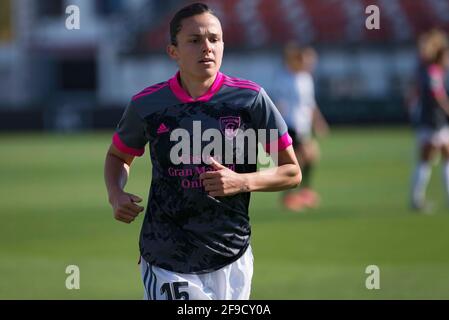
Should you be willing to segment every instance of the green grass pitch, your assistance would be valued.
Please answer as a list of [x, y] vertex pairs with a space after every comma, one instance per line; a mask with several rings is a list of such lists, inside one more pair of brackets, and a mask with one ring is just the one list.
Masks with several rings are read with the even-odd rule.
[[[322, 157], [318, 170], [314, 174], [315, 185], [322, 197], [322, 206], [317, 210], [301, 213], [286, 212], [280, 205], [278, 193], [253, 193], [250, 214], [253, 230], [252, 244], [255, 258], [252, 299], [449, 299], [449, 211], [445, 203], [440, 166], [435, 164], [428, 195], [435, 204], [434, 215], [420, 215], [409, 211], [407, 198], [414, 155], [414, 140], [412, 132], [404, 128], [393, 129], [383, 128], [360, 129], [342, 128], [333, 131], [331, 136], [321, 141]], [[138, 238], [142, 216], [131, 225], [121, 224], [112, 218], [103, 181], [103, 160], [112, 135], [107, 133], [65, 135], [35, 134], [1, 134], [0, 140], [0, 299], [142, 299], [143, 293], [138, 266]], [[136, 159], [126, 190], [147, 198], [150, 168], [147, 156]], [[380, 290], [367, 290], [365, 286], [365, 267], [373, 264], [380, 267]], [[65, 268], [72, 264], [80, 267], [80, 290], [67, 290]]]

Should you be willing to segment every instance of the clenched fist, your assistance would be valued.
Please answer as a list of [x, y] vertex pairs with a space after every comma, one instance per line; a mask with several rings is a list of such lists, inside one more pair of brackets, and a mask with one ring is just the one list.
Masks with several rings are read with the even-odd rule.
[[123, 192], [112, 197], [110, 201], [112, 208], [113, 206], [113, 211], [115, 219], [130, 224], [145, 208], [136, 204], [142, 202], [142, 200], [140, 197], [129, 193]]

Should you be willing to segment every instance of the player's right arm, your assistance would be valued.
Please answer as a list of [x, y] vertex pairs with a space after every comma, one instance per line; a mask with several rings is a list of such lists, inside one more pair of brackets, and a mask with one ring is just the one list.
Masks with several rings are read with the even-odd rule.
[[112, 143], [106, 155], [104, 170], [104, 176], [110, 205], [112, 206], [115, 219], [130, 224], [144, 208], [136, 204], [142, 201], [142, 199], [135, 195], [125, 192], [124, 189], [128, 178], [130, 166], [135, 156], [123, 152], [119, 150]]

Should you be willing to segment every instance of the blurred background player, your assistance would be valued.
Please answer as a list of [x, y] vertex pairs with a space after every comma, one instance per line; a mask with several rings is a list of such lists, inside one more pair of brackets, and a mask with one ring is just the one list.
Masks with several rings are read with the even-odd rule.
[[417, 128], [418, 156], [419, 160], [413, 176], [411, 194], [411, 205], [413, 209], [427, 212], [431, 209], [425, 199], [426, 189], [431, 176], [432, 162], [440, 151], [443, 159], [443, 178], [447, 197], [449, 201], [449, 128], [448, 124], [449, 106], [449, 101], [444, 82], [446, 71], [449, 66], [449, 49], [447, 35], [436, 29], [422, 35], [419, 39], [418, 44], [419, 57], [418, 80], [416, 92], [410, 100], [412, 118], [414, 119]]
[[405, 96], [405, 105], [407, 108], [410, 120], [413, 126], [418, 126], [419, 124], [420, 107], [419, 84], [420, 74], [421, 76], [435, 55], [437, 50], [442, 47], [449, 45], [448, 39], [445, 33], [439, 29], [435, 28], [420, 34], [417, 40], [417, 52], [418, 54], [416, 64], [417, 65], [416, 72], [416, 78], [411, 81], [411, 84], [408, 89]]
[[312, 171], [319, 158], [320, 153], [318, 144], [314, 137], [315, 134], [322, 136], [327, 134], [329, 130], [328, 125], [317, 105], [315, 97], [314, 83], [312, 74], [315, 68], [318, 56], [315, 50], [310, 47], [301, 48], [298, 44], [291, 42], [285, 46], [284, 53], [284, 65], [282, 70], [276, 75], [273, 87], [273, 96], [276, 104], [280, 110], [288, 126], [289, 133], [293, 140], [293, 144], [298, 161], [302, 169], [303, 178], [301, 186], [299, 190], [292, 190], [283, 194], [283, 203], [288, 209], [297, 211], [307, 207], [312, 208], [317, 206], [319, 202], [319, 196], [311, 187], [311, 177]]

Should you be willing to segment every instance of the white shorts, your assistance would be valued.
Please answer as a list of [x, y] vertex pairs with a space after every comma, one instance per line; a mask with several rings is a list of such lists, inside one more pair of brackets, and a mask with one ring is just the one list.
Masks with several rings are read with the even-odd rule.
[[141, 262], [141, 274], [144, 286], [144, 300], [248, 300], [250, 296], [251, 283], [253, 272], [253, 256], [251, 246], [248, 246], [246, 252], [236, 261], [218, 270], [209, 273], [199, 274], [188, 274], [169, 271], [147, 263], [142, 257]]
[[431, 143], [433, 146], [438, 147], [444, 146], [449, 144], [449, 127], [446, 126], [438, 130], [435, 130], [427, 128], [422, 128], [418, 130], [418, 134], [417, 136], [419, 145], [421, 146], [426, 143]]

